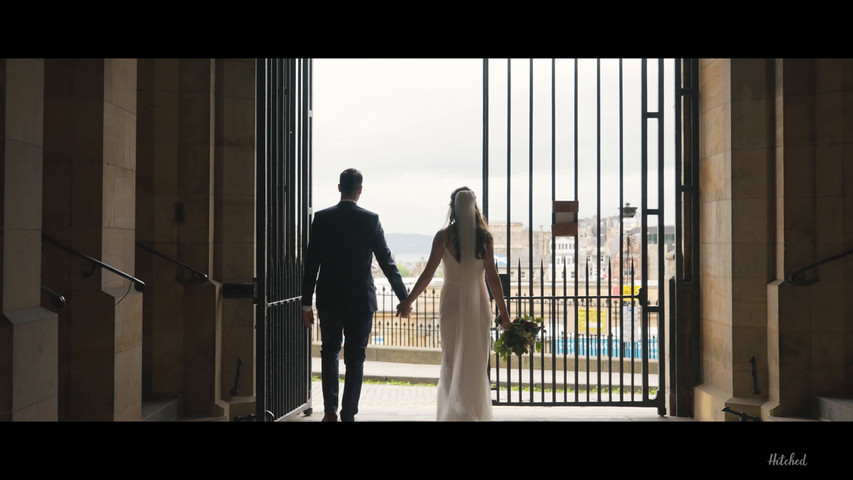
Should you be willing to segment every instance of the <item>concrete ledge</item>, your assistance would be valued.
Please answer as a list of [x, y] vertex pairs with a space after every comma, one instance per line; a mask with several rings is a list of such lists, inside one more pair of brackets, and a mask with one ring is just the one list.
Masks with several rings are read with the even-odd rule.
[[401, 363], [406, 363], [436, 365], [441, 365], [441, 350], [436, 348], [402, 347], [378, 346], [368, 346], [366, 361], [371, 361]]
[[[407, 347], [397, 347], [377, 345], [368, 345], [366, 356], [366, 361], [436, 365], [441, 365], [441, 350], [437, 348]], [[318, 358], [320, 357], [321, 344], [318, 342], [312, 343], [312, 356]]]

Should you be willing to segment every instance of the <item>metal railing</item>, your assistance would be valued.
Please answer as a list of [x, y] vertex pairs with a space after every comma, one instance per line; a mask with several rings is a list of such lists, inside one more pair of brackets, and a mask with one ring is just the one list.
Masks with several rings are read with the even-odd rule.
[[[391, 288], [381, 287], [376, 294], [379, 309], [374, 313], [372, 330], [369, 344], [402, 347], [440, 348], [439, 318], [440, 288], [429, 287], [422, 293], [414, 304], [412, 312], [408, 318], [396, 317], [396, 307], [399, 301]], [[320, 328], [313, 328], [312, 333], [312, 342], [321, 342]], [[322, 322], [322, 318], [318, 318], [318, 322]]]
[[[396, 347], [441, 348], [439, 321], [440, 288], [432, 287], [427, 288], [417, 301], [410, 316], [406, 318], [395, 317], [395, 310], [398, 300], [391, 289], [383, 287], [377, 291], [378, 311], [374, 313], [372, 329], [369, 344]], [[632, 335], [626, 331], [624, 340], [618, 336], [581, 333], [575, 336], [571, 331], [565, 334], [551, 335], [547, 331], [555, 322], [546, 322], [546, 332], [543, 336], [543, 349], [541, 353], [547, 354], [613, 357], [630, 359], [642, 358], [644, 353], [653, 361], [659, 358], [659, 342], [656, 336], [650, 334], [644, 343], [639, 334]], [[319, 343], [322, 339], [319, 327], [312, 330], [312, 341]], [[551, 316], [550, 310], [546, 312], [536, 309], [534, 316]], [[527, 297], [509, 299], [517, 303], [526, 303]], [[562, 316], [563, 311], [553, 311], [553, 315]]]
[[88, 255], [84, 254], [62, 244], [48, 236], [43, 234], [43, 239], [48, 242], [72, 254], [82, 258], [92, 263], [92, 270], [83, 273], [84, 278], [91, 276], [95, 268], [99, 267], [129, 280], [138, 292], [142, 292], [145, 287], [145, 283], [141, 280], [131, 275], [101, 261]]
[[816, 278], [810, 279], [806, 279], [805, 272], [816, 268], [822, 265], [847, 256], [853, 254], [853, 248], [844, 252], [824, 259], [807, 266], [791, 274], [787, 279], [788, 282], [797, 285], [810, 285], [815, 283], [819, 280]]
[[53, 309], [56, 310], [63, 308], [65, 305], [66, 301], [65, 297], [61, 294], [45, 286], [41, 286], [41, 291], [47, 295], [50, 299], [50, 303]]
[[200, 283], [208, 282], [209, 278], [207, 274], [188, 265], [178, 260], [168, 256], [141, 242], [136, 242], [136, 246], [152, 254], [177, 265], [189, 271], [190, 273], [190, 281], [197, 281]]

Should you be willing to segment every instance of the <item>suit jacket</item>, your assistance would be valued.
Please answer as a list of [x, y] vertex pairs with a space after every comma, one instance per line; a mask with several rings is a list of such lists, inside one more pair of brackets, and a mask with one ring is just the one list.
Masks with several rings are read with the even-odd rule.
[[316, 309], [345, 310], [362, 313], [377, 311], [377, 303], [372, 272], [372, 261], [374, 254], [384, 274], [388, 279], [398, 299], [402, 301], [407, 297], [407, 291], [386, 242], [383, 230], [377, 214], [360, 207], [354, 202], [342, 201], [336, 205], [315, 213], [311, 226], [304, 273], [302, 296], [302, 306], [310, 306], [316, 285]]

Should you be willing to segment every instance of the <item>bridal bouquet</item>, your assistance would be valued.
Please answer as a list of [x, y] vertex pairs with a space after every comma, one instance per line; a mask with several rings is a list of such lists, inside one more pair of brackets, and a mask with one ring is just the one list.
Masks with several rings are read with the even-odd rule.
[[[526, 353], [531, 352], [533, 347], [538, 353], [542, 348], [542, 341], [539, 337], [540, 332], [544, 332], [543, 318], [532, 318], [525, 314], [520, 317], [512, 320], [510, 329], [503, 331], [498, 339], [494, 342], [494, 348], [497, 354], [506, 359], [512, 354], [520, 356]], [[494, 321], [498, 326], [503, 322], [499, 315]]]

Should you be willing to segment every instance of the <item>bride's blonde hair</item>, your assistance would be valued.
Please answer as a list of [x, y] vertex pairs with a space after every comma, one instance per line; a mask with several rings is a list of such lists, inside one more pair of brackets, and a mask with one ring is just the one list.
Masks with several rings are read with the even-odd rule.
[[475, 193], [468, 187], [464, 186], [458, 188], [452, 192], [448, 216], [449, 224], [449, 228], [453, 233], [452, 239], [455, 250], [455, 258], [459, 261], [461, 252], [459, 244], [459, 238], [457, 220], [457, 195], [461, 192], [469, 192], [472, 198], [475, 217], [476, 238], [474, 247], [476, 258], [481, 259], [485, 257], [486, 246], [492, 239], [486, 220], [477, 205]]

